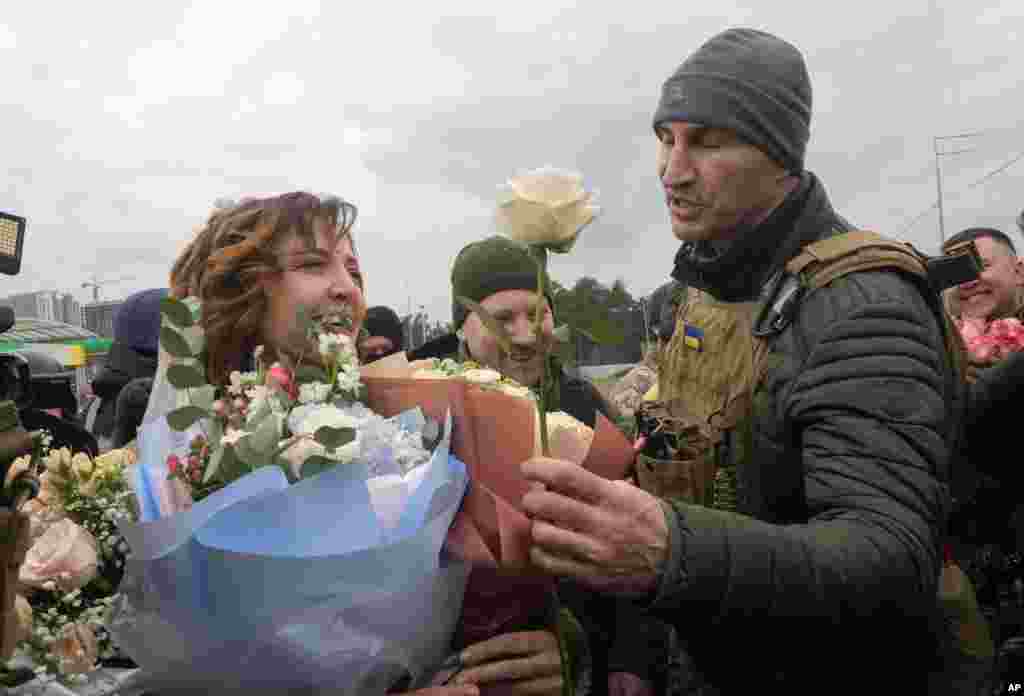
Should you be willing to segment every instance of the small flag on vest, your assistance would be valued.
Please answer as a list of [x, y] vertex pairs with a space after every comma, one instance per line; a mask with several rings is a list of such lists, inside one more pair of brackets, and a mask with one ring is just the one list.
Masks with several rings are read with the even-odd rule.
[[699, 352], [703, 351], [704, 334], [703, 330], [698, 327], [688, 324], [684, 325], [684, 344], [688, 347]]

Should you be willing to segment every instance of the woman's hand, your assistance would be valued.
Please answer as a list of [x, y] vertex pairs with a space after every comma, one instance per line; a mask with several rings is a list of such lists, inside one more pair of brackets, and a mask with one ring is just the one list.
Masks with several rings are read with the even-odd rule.
[[471, 645], [462, 651], [461, 657], [464, 668], [453, 680], [453, 684], [477, 684], [485, 696], [509, 695], [520, 696], [559, 696], [562, 688], [562, 669], [560, 652], [556, 636], [548, 631], [531, 631], [508, 633]]

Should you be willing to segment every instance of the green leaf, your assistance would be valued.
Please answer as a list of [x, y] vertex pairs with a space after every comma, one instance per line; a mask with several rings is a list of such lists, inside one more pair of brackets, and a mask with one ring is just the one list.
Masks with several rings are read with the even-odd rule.
[[166, 297], [161, 300], [160, 310], [162, 315], [167, 318], [170, 323], [180, 328], [188, 328], [194, 325], [194, 321], [192, 313], [187, 305], [179, 299], [171, 297]]
[[356, 432], [353, 428], [336, 428], [329, 426], [320, 426], [313, 435], [316, 442], [322, 445], [329, 451], [333, 451], [338, 448], [348, 444], [355, 440]]
[[225, 451], [220, 465], [221, 471], [221, 479], [227, 483], [232, 482], [246, 473], [251, 469], [248, 465], [241, 460], [235, 447], [228, 445], [223, 448]]
[[229, 456], [233, 456], [233, 453], [229, 453], [231, 446], [228, 445], [215, 449], [212, 454], [208, 463], [202, 479], [202, 484], [208, 484], [218, 473], [225, 458]]
[[161, 326], [159, 337], [160, 345], [167, 353], [176, 358], [190, 358], [194, 357], [191, 349], [188, 343], [182, 335], [172, 328], [168, 326]]
[[261, 453], [264, 458], [272, 457], [281, 438], [281, 426], [283, 417], [277, 414], [268, 413], [267, 417], [263, 418], [253, 433], [247, 437], [249, 447]]
[[484, 308], [478, 303], [468, 298], [459, 296], [455, 299], [468, 310], [477, 314], [484, 325], [498, 343], [504, 352], [510, 353], [512, 348], [511, 343], [511, 338], [503, 325], [499, 322]]
[[180, 431], [186, 430], [200, 420], [210, 416], [209, 412], [196, 406], [189, 405], [174, 410], [168, 413], [167, 418], [168, 424], [173, 430]]
[[211, 385], [206, 385], [201, 387], [190, 389], [189, 396], [192, 405], [208, 410], [212, 409], [216, 394], [215, 388]]
[[314, 476], [334, 467], [340, 463], [322, 455], [312, 455], [305, 460], [301, 467], [301, 472], [302, 478], [307, 478]]
[[295, 379], [302, 383], [314, 382], [328, 383], [329, 379], [325, 370], [318, 366], [306, 363], [302, 363], [295, 371]]
[[553, 334], [552, 334], [555, 340], [561, 343], [569, 343], [571, 340], [572, 329], [567, 325], [564, 324], [554, 329]]
[[167, 371], [167, 378], [171, 385], [178, 389], [184, 389], [207, 386], [207, 382], [204, 374], [194, 367], [186, 365], [177, 364], [169, 367]]
[[239, 439], [234, 446], [234, 453], [239, 461], [245, 464], [248, 469], [251, 470], [267, 462], [272, 458], [273, 452], [268, 452], [262, 451], [253, 446], [252, 437], [252, 433]]

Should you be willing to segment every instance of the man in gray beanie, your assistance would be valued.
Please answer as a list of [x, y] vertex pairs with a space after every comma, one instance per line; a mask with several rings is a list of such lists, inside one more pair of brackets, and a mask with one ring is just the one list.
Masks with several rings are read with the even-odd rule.
[[943, 567], [940, 541], [949, 507], [948, 476], [964, 395], [958, 364], [951, 356], [940, 299], [927, 280], [925, 261], [905, 246], [859, 234], [832, 209], [821, 182], [803, 167], [811, 114], [811, 86], [802, 55], [794, 46], [761, 30], [731, 29], [707, 41], [665, 81], [652, 125], [659, 142], [658, 170], [674, 235], [682, 242], [671, 276], [688, 289], [659, 368], [659, 396], [695, 434], [677, 454], [715, 465], [704, 501], [660, 500], [637, 487], [601, 480], [569, 462], [535, 458], [522, 467], [535, 486], [522, 501], [534, 521], [532, 559], [542, 569], [636, 601], [677, 628], [696, 669], [719, 694], [928, 693], [945, 637], [938, 610], [937, 582]]

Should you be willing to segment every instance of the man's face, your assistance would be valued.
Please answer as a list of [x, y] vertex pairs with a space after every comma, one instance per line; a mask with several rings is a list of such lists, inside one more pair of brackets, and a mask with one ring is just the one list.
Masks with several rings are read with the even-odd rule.
[[473, 359], [485, 366], [492, 368], [523, 385], [531, 387], [539, 383], [543, 373], [544, 364], [553, 342], [553, 318], [547, 301], [542, 298], [539, 306], [544, 315], [539, 335], [534, 335], [533, 326], [538, 305], [536, 292], [523, 290], [505, 290], [493, 294], [479, 304], [503, 326], [511, 337], [512, 349], [511, 354], [506, 355], [494, 337], [485, 327], [475, 312], [470, 314], [463, 326], [466, 344]]
[[785, 198], [787, 175], [781, 166], [756, 147], [742, 140], [732, 131], [683, 122], [667, 122], [657, 127], [658, 149], [657, 165], [671, 219], [674, 236], [682, 241], [696, 241], [732, 238], [742, 227], [759, 223]]
[[383, 336], [370, 336], [363, 341], [360, 345], [360, 351], [362, 354], [364, 362], [372, 362], [397, 352], [394, 342], [390, 338]]
[[986, 319], [995, 319], [1008, 316], [1015, 311], [1018, 298], [1018, 290], [1024, 283], [1024, 270], [1021, 262], [1006, 245], [989, 237], [981, 237], [975, 240], [975, 245], [983, 263], [984, 269], [978, 280], [962, 284], [956, 290], [961, 315]]

